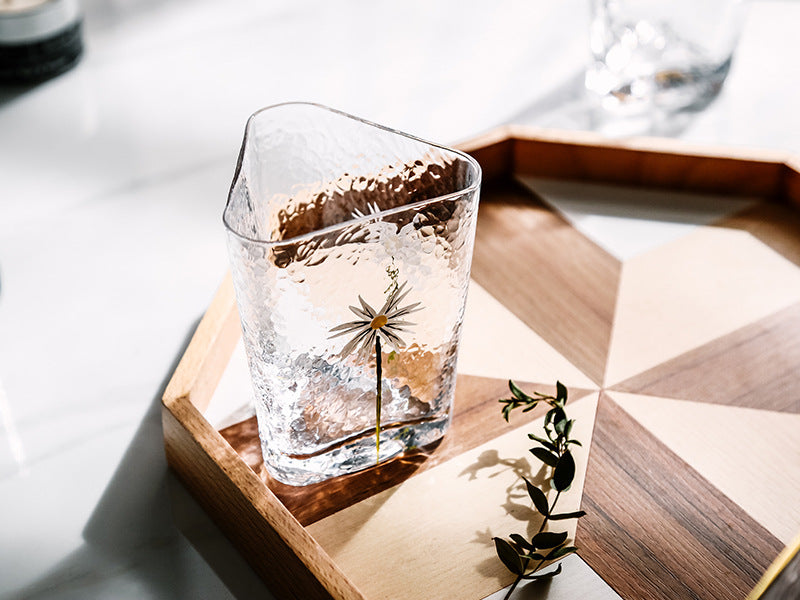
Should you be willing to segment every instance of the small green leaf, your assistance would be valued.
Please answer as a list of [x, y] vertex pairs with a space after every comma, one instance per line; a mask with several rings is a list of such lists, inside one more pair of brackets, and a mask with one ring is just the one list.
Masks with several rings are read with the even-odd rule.
[[549, 504], [546, 495], [538, 488], [531, 484], [525, 477], [525, 481], [528, 493], [532, 501], [538, 512], [544, 516], [547, 516], [549, 512]]
[[555, 521], [560, 520], [564, 520], [583, 517], [586, 513], [582, 510], [580, 511], [550, 515], [549, 514], [549, 519]]
[[556, 386], [557, 393], [556, 394], [556, 400], [563, 405], [567, 402], [567, 398], [568, 394], [567, 389], [560, 381], [557, 381]]
[[494, 539], [497, 555], [509, 571], [517, 575], [522, 575], [524, 571], [522, 561], [513, 546], [504, 539], [495, 537]]
[[518, 534], [511, 534], [510, 537], [519, 547], [526, 550], [532, 551], [536, 548], [522, 536]]
[[561, 573], [562, 569], [562, 565], [558, 564], [554, 570], [549, 571], [545, 573], [538, 573], [526, 575], [522, 578], [528, 580], [544, 580], [549, 579]]
[[559, 460], [557, 456], [553, 454], [544, 448], [537, 447], [535, 448], [531, 448], [530, 452], [540, 460], [546, 464], [551, 467], [556, 467]]
[[[575, 477], [576, 468], [574, 458], [568, 448], [570, 444], [583, 446], [578, 440], [570, 439], [576, 421], [568, 419], [565, 408], [569, 391], [560, 381], [556, 383], [556, 396], [551, 396], [536, 392], [531, 396], [521, 390], [513, 381], [509, 380], [508, 384], [513, 397], [501, 400], [503, 417], [508, 422], [513, 411], [519, 409], [526, 413], [531, 411], [542, 401], [548, 404], [549, 408], [544, 418], [544, 431], [546, 438], [528, 433], [529, 438], [537, 443], [539, 447], [530, 448], [530, 452], [545, 464], [554, 469], [549, 482], [550, 487], [560, 493], [569, 489]], [[568, 532], [540, 532], [529, 541], [519, 534], [511, 534], [509, 540], [494, 538], [497, 553], [506, 567], [520, 579], [547, 579], [563, 572], [560, 563], [546, 573], [537, 572], [543, 561], [558, 560], [577, 551], [576, 547], [567, 545]], [[545, 517], [545, 522], [580, 518], [586, 515], [584, 510], [553, 515], [546, 494], [523, 477], [530, 498], [537, 511]], [[529, 575], [524, 572], [530, 567], [530, 561], [540, 561]]]
[[565, 411], [559, 407], [553, 408], [554, 414], [553, 418], [555, 430], [560, 436], [564, 434], [567, 422], [567, 417]]
[[560, 533], [550, 532], [541, 532], [532, 537], [531, 544], [538, 549], [545, 549], [556, 548], [565, 542], [568, 536], [567, 532]]
[[529, 396], [516, 386], [512, 380], [508, 381], [510, 391], [516, 398], [522, 402], [531, 402], [535, 400]]
[[573, 546], [566, 546], [557, 548], [548, 554], [547, 560], [555, 560], [576, 552], [577, 552], [578, 548]]
[[553, 451], [557, 451], [557, 447], [551, 442], [543, 438], [537, 436], [533, 434], [528, 434], [529, 439], [533, 440], [541, 444], [548, 449]]
[[569, 488], [574, 478], [575, 472], [575, 465], [574, 460], [570, 452], [566, 451], [559, 460], [554, 472], [552, 482], [554, 488], [558, 491], [564, 491]]
[[537, 553], [533, 553], [523, 557], [528, 559], [542, 561], [546, 560], [545, 556], [541, 554]]

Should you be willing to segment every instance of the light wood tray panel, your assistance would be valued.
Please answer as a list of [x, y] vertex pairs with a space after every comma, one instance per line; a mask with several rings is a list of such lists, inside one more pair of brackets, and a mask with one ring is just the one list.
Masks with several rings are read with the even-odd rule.
[[[473, 276], [515, 315], [602, 389], [615, 310], [615, 291], [623, 266], [592, 246], [536, 198], [509, 179], [513, 173], [684, 190], [758, 196], [781, 202], [800, 203], [800, 180], [791, 158], [767, 153], [730, 153], [647, 140], [613, 144], [588, 135], [555, 133], [507, 128], [461, 146], [475, 155], [484, 167], [485, 180]], [[385, 588], [371, 586], [369, 573], [358, 575], [358, 555], [340, 556], [322, 524], [348, 518], [384, 494], [392, 494], [398, 482], [418, 480], [433, 468], [446, 470], [487, 441], [505, 439], [511, 429], [494, 416], [497, 398], [504, 396], [502, 373], [496, 378], [460, 376], [453, 429], [439, 446], [354, 477], [301, 490], [278, 486], [263, 474], [252, 420], [217, 433], [202, 416], [240, 335], [230, 281], [226, 278], [164, 394], [164, 430], [168, 463], [280, 598], [381, 598], [402, 581], [387, 579]], [[715, 577], [689, 582], [695, 564], [678, 552], [685, 543], [711, 535], [718, 547], [735, 556], [732, 594], [745, 593], [782, 547], [778, 539], [739, 506], [719, 494], [709, 480], [695, 472], [656, 436], [649, 442], [661, 455], [661, 477], [669, 477], [674, 469], [690, 470], [691, 492], [702, 499], [714, 499], [729, 510], [740, 527], [761, 540], [757, 556], [738, 547], [696, 514], [678, 516], [685, 539], [666, 540], [643, 534], [619, 542], [629, 549], [616, 557], [604, 542], [611, 533], [631, 536], [630, 528], [612, 514], [603, 523], [589, 520], [577, 532], [582, 558], [626, 599], [653, 585], [664, 595], [666, 580], [691, 589]], [[507, 303], [531, 254], [536, 252], [551, 276], [564, 269], [590, 285], [576, 286], [568, 295], [551, 299], [551, 309], [532, 310], [530, 300]], [[596, 483], [618, 466], [591, 453], [583, 506], [602, 509], [614, 503], [614, 491]], [[549, 238], [550, 251], [533, 244], [500, 255], [516, 268], [497, 269], [497, 240], [514, 234], [519, 220]], [[785, 256], [798, 252], [798, 232], [779, 218], [772, 221], [773, 232], [761, 235]], [[631, 548], [646, 538], [665, 571], [653, 578], [652, 565], [640, 563]], [[553, 248], [579, 246], [581, 259], [552, 264]], [[709, 551], [699, 562], [712, 575], [726, 570]], [[618, 411], [637, 422], [614, 403], [612, 389], [602, 400], [603, 416]], [[625, 430], [634, 432], [631, 444], [651, 439], [652, 434], [637, 424]], [[648, 393], [652, 378], [640, 390], [635, 377], [620, 385], [627, 392]], [[566, 310], [580, 327], [559, 326], [558, 310]], [[442, 580], [456, 591], [463, 574], [456, 570]], [[651, 515], [665, 523], [676, 516], [653, 509]], [[726, 597], [727, 591], [704, 589], [705, 597]], [[789, 490], [797, 490], [798, 473], [791, 473]], [[798, 353], [789, 351], [789, 364], [800, 364]], [[749, 218], [743, 228], [755, 228], [759, 221]], [[788, 207], [778, 208], [789, 216], [794, 214]], [[736, 570], [737, 560], [750, 566]], [[589, 312], [595, 321], [580, 321]], [[788, 411], [799, 412], [790, 401]], [[678, 385], [678, 395], [688, 388]], [[586, 392], [573, 390], [576, 397]]]

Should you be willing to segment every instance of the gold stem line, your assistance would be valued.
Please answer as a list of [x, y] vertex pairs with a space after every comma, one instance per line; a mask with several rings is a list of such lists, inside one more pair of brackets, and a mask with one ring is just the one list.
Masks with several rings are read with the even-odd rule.
[[376, 354], [376, 377], [377, 381], [376, 398], [376, 465], [379, 464], [381, 417], [382, 393], [382, 354], [379, 334], [376, 337], [376, 344], [375, 348]]

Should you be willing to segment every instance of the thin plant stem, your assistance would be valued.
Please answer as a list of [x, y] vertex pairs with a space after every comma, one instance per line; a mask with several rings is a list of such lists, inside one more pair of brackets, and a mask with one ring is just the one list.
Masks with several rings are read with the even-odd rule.
[[519, 575], [513, 583], [503, 600], [508, 600], [514, 591], [515, 589], [522, 579], [522, 575]]
[[[518, 575], [506, 594], [503, 600], [508, 600], [511, 596], [517, 586], [525, 577], [524, 572], [527, 570], [530, 559], [526, 559], [523, 565], [523, 574]], [[549, 515], [554, 511], [562, 491], [558, 491], [551, 505], [548, 510], [548, 515], [546, 515], [537, 533], [541, 533], [545, 528], [549, 520]], [[532, 571], [534, 573], [539, 570], [546, 560], [542, 559]]]
[[376, 465], [379, 464], [381, 417], [382, 395], [382, 352], [381, 350], [380, 335], [375, 336], [376, 341], [375, 345], [376, 359], [376, 431]]

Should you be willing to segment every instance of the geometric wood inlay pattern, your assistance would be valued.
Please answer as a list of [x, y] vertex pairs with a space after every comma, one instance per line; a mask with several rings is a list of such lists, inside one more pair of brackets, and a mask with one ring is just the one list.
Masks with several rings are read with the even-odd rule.
[[724, 336], [800, 301], [800, 269], [745, 231], [715, 227], [699, 227], [681, 238], [634, 257], [623, 264], [605, 385], [615, 384], [720, 337]]
[[623, 598], [682, 598], [740, 600], [746, 596], [784, 545], [664, 445], [606, 395], [601, 394], [585, 482], [582, 508], [588, 513], [578, 524], [577, 542], [579, 553]]
[[784, 543], [789, 543], [800, 530], [800, 489], [796, 483], [800, 471], [800, 414], [790, 414], [766, 410], [662, 398], [610, 391], [613, 401], [713, 485]]
[[[587, 582], [602, 580], [608, 585], [574, 597], [619, 597], [624, 600], [701, 598], [744, 599], [795, 529], [800, 515], [789, 503], [800, 498], [800, 462], [792, 429], [800, 409], [800, 221], [797, 210], [761, 201], [740, 210], [742, 201], [731, 202], [732, 217], [723, 204], [708, 199], [702, 222], [692, 222], [690, 198], [680, 200], [685, 220], [670, 221], [668, 230], [648, 240], [649, 224], [623, 223], [626, 211], [606, 211], [621, 231], [639, 231], [629, 245], [615, 243], [610, 232], [602, 232], [606, 247], [623, 248], [614, 256], [588, 236], [599, 233], [593, 224], [583, 233], [537, 196], [535, 181], [506, 180], [483, 185], [472, 268], [473, 287], [466, 314], [451, 430], [439, 444], [367, 471], [299, 489], [281, 485], [264, 473], [254, 417], [219, 432], [299, 521], [356, 576], [369, 598], [428, 597], [428, 583], [442, 598], [455, 591], [464, 596], [508, 585], [509, 577], [495, 557], [490, 536], [521, 532], [537, 518], [520, 500], [503, 504], [503, 491], [513, 490], [514, 463], [506, 455], [502, 474], [465, 485], [465, 459], [484, 469], [480, 453], [497, 441], [508, 455], [525, 455], [529, 440], [507, 435], [542, 417], [545, 407], [503, 422], [497, 400], [508, 396], [507, 378], [515, 378], [523, 389], [552, 393], [555, 379], [569, 381], [570, 403], [591, 422], [581, 422], [585, 477], [578, 476], [570, 501], [579, 501], [587, 514], [577, 525], [578, 560]], [[417, 582], [400, 567], [381, 585], [380, 576], [391, 571], [379, 535], [400, 535], [421, 525], [426, 531], [414, 533], [415, 546], [405, 559], [421, 573], [428, 549], [425, 534], [459, 539], [452, 558], [440, 558], [448, 573], [434, 572]], [[481, 526], [487, 513], [499, 508], [510, 512], [493, 514], [494, 531]], [[568, 203], [572, 220], [582, 217], [580, 201]], [[659, 201], [659, 216], [669, 222], [670, 202]], [[517, 589], [515, 600], [539, 593], [530, 586]], [[528, 514], [508, 531], [506, 516]], [[616, 189], [601, 193], [604, 202], [613, 204]], [[636, 202], [636, 188], [625, 190], [626, 202]], [[442, 519], [419, 515], [434, 506]], [[634, 217], [646, 218], [646, 202]], [[766, 444], [748, 453], [749, 443]]]
[[706, 344], [613, 386], [609, 389], [641, 394], [762, 409], [800, 413], [800, 302], [785, 309]]
[[497, 299], [473, 280], [470, 284], [458, 357], [458, 373], [495, 378], [499, 372], [506, 378], [524, 381], [546, 381], [552, 384], [554, 376], [570, 388], [595, 389], [596, 384], [517, 317]]
[[598, 384], [602, 382], [608, 353], [620, 272], [619, 261], [575, 229], [564, 219], [549, 209], [530, 191], [519, 183], [509, 182], [494, 187], [487, 184], [482, 194], [472, 268], [472, 277], [555, 349]]

